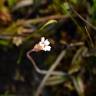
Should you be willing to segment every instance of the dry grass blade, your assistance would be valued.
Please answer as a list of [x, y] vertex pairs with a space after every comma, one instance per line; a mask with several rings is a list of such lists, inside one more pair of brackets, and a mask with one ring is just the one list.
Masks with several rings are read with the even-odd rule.
[[93, 25], [85, 19], [75, 10], [74, 9], [74, 8], [69, 4], [70, 7], [75, 14], [83, 21], [89, 26], [95, 30], [96, 30], [96, 26]]
[[65, 56], [66, 52], [64, 49], [57, 58], [56, 60], [52, 65], [43, 79], [40, 84], [38, 88], [37, 89], [35, 96], [39, 96], [46, 82], [55, 68], [56, 68], [64, 56]]
[[80, 47], [77, 51], [75, 55], [73, 57], [71, 64], [72, 64], [69, 70], [69, 74], [75, 73], [76, 72], [80, 70], [81, 68], [81, 64], [83, 60], [81, 59], [83, 59], [82, 56], [85, 52], [86, 52], [87, 48], [83, 46], [84, 47]]
[[79, 77], [74, 78], [76, 77], [72, 77], [72, 79], [74, 86], [75, 87], [77, 91], [79, 96], [85, 96], [84, 91], [84, 84], [82, 78], [78, 76]]
[[94, 48], [94, 44], [90, 35], [86, 26], [85, 25], [85, 29], [88, 36], [90, 40], [91, 47]]

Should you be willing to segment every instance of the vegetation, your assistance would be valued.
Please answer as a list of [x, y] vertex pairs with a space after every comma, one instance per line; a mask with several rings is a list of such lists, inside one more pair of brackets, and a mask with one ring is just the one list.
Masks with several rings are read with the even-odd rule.
[[96, 0], [0, 0], [0, 96], [92, 96], [96, 94], [96, 37]]

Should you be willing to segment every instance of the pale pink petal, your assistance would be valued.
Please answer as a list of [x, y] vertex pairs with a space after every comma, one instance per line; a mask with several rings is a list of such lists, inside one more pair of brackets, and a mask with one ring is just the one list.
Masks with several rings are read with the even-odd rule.
[[43, 47], [44, 47], [44, 44], [41, 42], [39, 42], [39, 45]]

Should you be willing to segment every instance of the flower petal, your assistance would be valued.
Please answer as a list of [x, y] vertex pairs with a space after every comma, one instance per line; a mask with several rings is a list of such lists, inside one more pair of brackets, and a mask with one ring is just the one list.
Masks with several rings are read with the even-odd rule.
[[51, 49], [51, 47], [50, 46], [46, 46], [42, 49], [45, 51], [50, 51]]
[[42, 47], [46, 46], [41, 42], [39, 42], [39, 45]]
[[50, 44], [50, 43], [47, 38], [44, 42], [45, 47], [46, 46]]
[[45, 40], [45, 38], [43, 37], [41, 37], [41, 41], [39, 41], [43, 43]]

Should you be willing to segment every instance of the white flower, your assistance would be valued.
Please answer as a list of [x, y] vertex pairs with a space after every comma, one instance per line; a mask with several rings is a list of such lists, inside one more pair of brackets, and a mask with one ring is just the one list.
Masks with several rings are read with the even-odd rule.
[[40, 42], [38, 43], [42, 46], [45, 45], [43, 46], [48, 46], [50, 43], [47, 38], [46, 41], [44, 37], [42, 37]]
[[44, 37], [42, 37], [40, 42], [34, 46], [33, 51], [40, 51], [41, 50], [46, 51], [50, 51], [51, 49], [51, 47], [49, 45], [50, 43], [47, 38], [46, 41]]
[[39, 45], [43, 48], [41, 49], [45, 51], [50, 51], [51, 49], [51, 47], [49, 45], [50, 43], [47, 38], [46, 41], [44, 37], [42, 37], [40, 43], [39, 41]]

